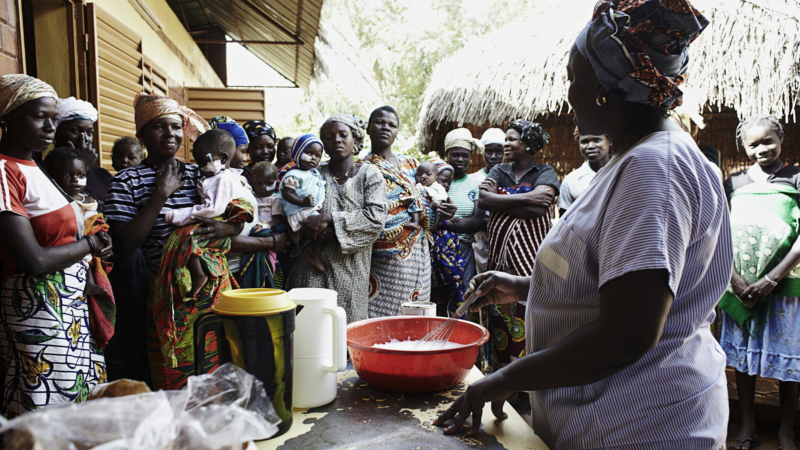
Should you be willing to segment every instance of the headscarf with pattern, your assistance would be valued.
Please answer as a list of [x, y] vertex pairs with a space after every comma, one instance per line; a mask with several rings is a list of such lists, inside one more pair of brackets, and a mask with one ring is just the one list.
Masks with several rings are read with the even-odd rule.
[[29, 101], [47, 97], [55, 98], [58, 102], [58, 94], [50, 85], [36, 78], [22, 74], [14, 74], [8, 75], [0, 76], [0, 118], [4, 117], [24, 104]]
[[520, 133], [521, 141], [527, 144], [529, 148], [528, 153], [535, 154], [542, 149], [545, 145], [549, 143], [550, 135], [541, 128], [540, 124], [525, 120], [517, 119], [509, 125], [508, 129], [512, 129]]
[[355, 148], [354, 153], [359, 154], [363, 149], [363, 142], [366, 135], [366, 130], [367, 124], [362, 118], [349, 114], [337, 114], [327, 119], [320, 128], [320, 135], [323, 135], [323, 131], [331, 124], [335, 122], [339, 122], [345, 124], [351, 129], [355, 142]]
[[208, 123], [211, 129], [221, 129], [229, 132], [233, 137], [235, 142], [235, 146], [238, 147], [249, 143], [249, 140], [243, 127], [239, 125], [236, 121], [226, 116], [217, 116], [208, 121]]
[[269, 137], [277, 144], [278, 139], [273, 127], [267, 123], [263, 121], [253, 120], [255, 121], [249, 121], [244, 124], [243, 127], [248, 136], [250, 140], [265, 135]]
[[306, 134], [297, 138], [291, 150], [291, 157], [293, 161], [298, 167], [302, 167], [300, 162], [301, 158], [304, 153], [311, 145], [315, 144], [319, 144], [321, 148], [325, 148], [322, 142], [316, 135], [310, 134]]
[[93, 123], [98, 120], [98, 111], [90, 102], [77, 99], [74, 97], [70, 97], [65, 99], [60, 99], [58, 105], [58, 112], [59, 116], [56, 126], [60, 126], [64, 121], [80, 119], [90, 121]]
[[672, 109], [682, 104], [683, 92], [677, 87], [686, 81], [689, 58], [688, 46], [708, 26], [709, 21], [686, 0], [600, 0], [595, 7], [593, 17], [575, 41], [580, 55], [589, 60], [602, 86], [609, 92], [631, 102]]
[[480, 140], [473, 138], [471, 132], [466, 128], [457, 128], [447, 133], [444, 141], [445, 151], [446, 152], [452, 148], [462, 148], [467, 150], [471, 153], [478, 152], [478, 154], [482, 154], [484, 150], [484, 145]]
[[184, 106], [182, 106], [175, 100], [165, 97], [143, 93], [138, 93], [135, 97], [133, 102], [135, 113], [136, 137], [141, 139], [141, 132], [144, 126], [152, 120], [171, 116], [182, 121], [184, 135], [193, 141], [202, 134], [210, 129], [206, 121], [192, 110]]

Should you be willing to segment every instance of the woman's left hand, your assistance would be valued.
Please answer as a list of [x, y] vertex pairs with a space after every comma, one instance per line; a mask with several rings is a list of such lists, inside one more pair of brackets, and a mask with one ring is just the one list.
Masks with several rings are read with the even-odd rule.
[[467, 389], [453, 404], [432, 423], [437, 426], [446, 426], [444, 434], [454, 434], [460, 431], [468, 418], [472, 415], [472, 425], [467, 432], [468, 437], [476, 435], [480, 429], [483, 409], [486, 402], [492, 402], [492, 412], [497, 419], [503, 420], [509, 417], [503, 411], [504, 402], [515, 393], [505, 390], [506, 383], [503, 382], [503, 378], [497, 374], [493, 374], [472, 383]]
[[319, 236], [333, 221], [331, 214], [327, 213], [322, 214], [317, 214], [307, 217], [301, 224], [303, 225], [302, 236], [313, 241], [317, 241]]
[[110, 236], [106, 231], [100, 231], [95, 234], [100, 240], [102, 247], [96, 250], [98, 251], [92, 254], [100, 259], [105, 260], [109, 259], [113, 254], [113, 247], [112, 240]]
[[325, 244], [330, 243], [334, 243], [338, 242], [335, 231], [332, 225], [327, 227], [321, 233], [316, 236], [315, 242]]
[[438, 211], [439, 219], [442, 220], [450, 220], [455, 214], [457, 210], [457, 206], [453, 203], [449, 202], [442, 202], [439, 207]]
[[757, 281], [746, 288], [740, 297], [744, 304], [749, 308], [756, 304], [757, 302], [770, 294], [774, 288], [763, 276], [762, 278]]
[[212, 219], [201, 217], [194, 217], [192, 218], [202, 225], [190, 233], [191, 235], [196, 237], [198, 241], [215, 240], [238, 235], [242, 231], [244, 224], [240, 223], [236, 224], [216, 221]]

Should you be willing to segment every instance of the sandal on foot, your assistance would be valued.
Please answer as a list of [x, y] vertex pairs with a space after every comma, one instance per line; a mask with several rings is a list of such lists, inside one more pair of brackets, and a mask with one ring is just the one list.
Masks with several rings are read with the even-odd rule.
[[[756, 438], [749, 438], [742, 440], [735, 438], [736, 447], [728, 446], [733, 450], [745, 450], [743, 445], [749, 444], [748, 450], [752, 450], [761, 445], [761, 441]], [[781, 450], [783, 449], [778, 449]]]

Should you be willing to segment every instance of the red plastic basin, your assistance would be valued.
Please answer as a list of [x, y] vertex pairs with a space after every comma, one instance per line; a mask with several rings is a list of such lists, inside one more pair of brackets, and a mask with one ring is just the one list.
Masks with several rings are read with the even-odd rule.
[[390, 391], [413, 393], [434, 392], [449, 389], [463, 380], [474, 365], [480, 345], [484, 344], [489, 338], [489, 332], [482, 326], [463, 320], [457, 322], [450, 339], [451, 342], [463, 344], [463, 347], [438, 350], [393, 350], [371, 347], [377, 343], [384, 343], [394, 339], [402, 341], [410, 339], [415, 340], [421, 339], [448, 319], [441, 317], [399, 316], [370, 319], [351, 323], [347, 328], [347, 344], [354, 367], [359, 376], [371, 386]]

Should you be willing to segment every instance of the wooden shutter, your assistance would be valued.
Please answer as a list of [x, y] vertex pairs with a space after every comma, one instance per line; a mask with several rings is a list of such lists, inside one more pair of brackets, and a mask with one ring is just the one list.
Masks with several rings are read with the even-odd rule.
[[[133, 99], [137, 93], [142, 92], [144, 75], [141, 37], [93, 3], [88, 3], [86, 7], [87, 15], [87, 30], [89, 37], [89, 92], [91, 102], [97, 106], [99, 117], [95, 130], [95, 143], [100, 152], [100, 165], [109, 170], [113, 170], [111, 166], [111, 150], [114, 142], [122, 136], [135, 136], [135, 129]], [[158, 86], [158, 82], [154, 81], [151, 69], [149, 84]]]
[[162, 96], [169, 97], [170, 93], [168, 87], [168, 78], [166, 72], [156, 66], [146, 57], [144, 57], [143, 64], [143, 79], [142, 77], [143, 90], [149, 94], [153, 94]]
[[[204, 119], [209, 120], [216, 116], [226, 116], [236, 121], [241, 125], [250, 120], [265, 120], [266, 112], [265, 93], [263, 89], [202, 88], [201, 88], [187, 87], [187, 106], [192, 109]], [[185, 155], [193, 162], [190, 151]]]

